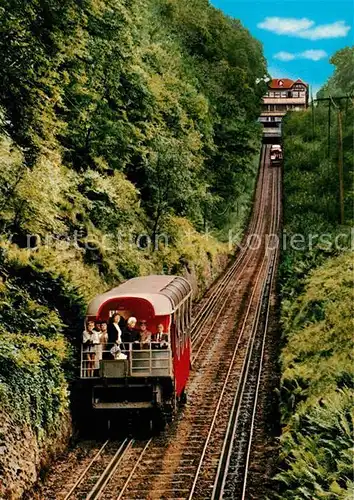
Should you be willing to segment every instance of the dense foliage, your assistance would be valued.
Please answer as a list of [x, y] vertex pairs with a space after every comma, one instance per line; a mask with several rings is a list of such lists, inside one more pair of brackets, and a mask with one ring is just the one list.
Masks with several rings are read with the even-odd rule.
[[[214, 237], [224, 238], [231, 221], [238, 229], [243, 226], [249, 211], [256, 172], [260, 133], [256, 120], [265, 86], [258, 81], [267, 73], [261, 47], [238, 21], [227, 17], [203, 0], [8, 0], [0, 8], [0, 109], [2, 136], [0, 140], [0, 225], [2, 234], [0, 270], [1, 279], [0, 330], [2, 347], [0, 369], [1, 398], [16, 410], [13, 415], [48, 430], [67, 403], [63, 363], [70, 364], [70, 350], [63, 339], [77, 334], [85, 302], [94, 295], [123, 279], [151, 272], [193, 272], [201, 283], [217, 269], [218, 256], [229, 249]], [[19, 396], [15, 385], [20, 378], [23, 397]], [[38, 403], [32, 404], [31, 393]]]
[[306, 279], [304, 292], [289, 306], [283, 310], [284, 333], [287, 339], [287, 344], [282, 353], [282, 412], [284, 425], [282, 440], [282, 454], [288, 466], [279, 476], [286, 490], [281, 498], [350, 498], [354, 491], [352, 468], [353, 457], [352, 442], [354, 427], [353, 401], [354, 377], [353, 364], [354, 360], [353, 321], [353, 291], [354, 265], [351, 252], [329, 260]]
[[[284, 468], [278, 476], [281, 486], [281, 498], [291, 499], [350, 498], [354, 490], [352, 471], [353, 401], [354, 387], [352, 319], [354, 266], [351, 252], [350, 227], [353, 216], [353, 104], [351, 100], [334, 102], [332, 113], [331, 141], [328, 149], [328, 101], [323, 102], [303, 113], [292, 113], [286, 117], [284, 131], [284, 228], [286, 236], [286, 246], [282, 253], [281, 271], [283, 333], [286, 344], [282, 352], [281, 404], [283, 428], [281, 443]], [[342, 92], [349, 92], [353, 83], [347, 72], [353, 49], [344, 49], [333, 57], [333, 62], [338, 63], [334, 75], [325, 86], [322, 94], [342, 83]], [[343, 116], [345, 219], [344, 224], [340, 224], [338, 165], [339, 146], [338, 135], [338, 115], [340, 108]]]
[[329, 95], [336, 96], [350, 95], [353, 96], [354, 92], [354, 46], [346, 47], [336, 52], [332, 57], [330, 61], [335, 67], [335, 71], [333, 75], [323, 87], [318, 94], [318, 97], [325, 97]]
[[[254, 138], [257, 134], [256, 120], [264, 85], [255, 82], [266, 72], [260, 45], [236, 20], [228, 19], [205, 0], [188, 1], [166, 0], [112, 0], [105, 2], [94, 0], [55, 2], [21, 1], [9, 1], [9, 11], [2, 10], [2, 45], [0, 49], [3, 59], [0, 71], [0, 99], [4, 109], [4, 128], [23, 150], [27, 168], [39, 163], [39, 159], [54, 149], [62, 155], [65, 165], [86, 176], [95, 171], [106, 177], [117, 171], [125, 173], [138, 189], [154, 232], [161, 224], [161, 218], [173, 213], [189, 217], [196, 225], [208, 222], [218, 225], [224, 222], [219, 213], [232, 209], [253, 175], [249, 167], [252, 154], [256, 150]], [[68, 187], [77, 192], [74, 178]], [[91, 200], [94, 193], [84, 193]]]
[[[351, 241], [350, 226], [353, 220], [354, 187], [353, 183], [354, 165], [353, 161], [354, 155], [354, 108], [353, 99], [332, 102], [330, 138], [328, 134], [328, 102], [321, 102], [304, 112], [291, 113], [286, 116], [284, 122], [284, 146], [285, 166], [284, 189], [285, 198], [284, 212], [286, 239], [286, 250], [283, 254], [282, 274], [286, 281], [286, 298], [301, 291], [298, 286], [309, 270], [323, 262], [326, 257], [337, 254], [350, 247]], [[344, 224], [340, 224], [340, 206], [338, 160], [340, 153], [339, 148], [338, 115], [341, 110], [343, 137], [343, 174], [344, 196]], [[337, 69], [333, 77], [335, 82], [340, 76]], [[324, 88], [333, 84], [331, 78]]]

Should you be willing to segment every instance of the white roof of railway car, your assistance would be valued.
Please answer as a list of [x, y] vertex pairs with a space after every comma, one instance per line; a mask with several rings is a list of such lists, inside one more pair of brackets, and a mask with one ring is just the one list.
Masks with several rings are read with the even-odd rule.
[[131, 279], [107, 292], [97, 296], [88, 304], [87, 316], [97, 316], [102, 305], [108, 301], [125, 297], [128, 297], [147, 300], [153, 307], [156, 315], [168, 315], [172, 314], [179, 304], [181, 302], [193, 292], [190, 283], [184, 278], [177, 276], [155, 275], [150, 276], [140, 277]]

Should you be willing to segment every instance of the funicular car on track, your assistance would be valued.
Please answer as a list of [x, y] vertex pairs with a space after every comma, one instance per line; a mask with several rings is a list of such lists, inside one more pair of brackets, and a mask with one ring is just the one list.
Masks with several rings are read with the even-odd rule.
[[136, 318], [138, 324], [142, 322], [146, 325], [149, 332], [157, 332], [159, 324], [165, 333], [165, 341], [162, 346], [154, 334], [151, 341], [143, 343], [139, 339], [132, 342], [118, 340], [115, 344], [105, 343], [92, 347], [93, 355], [88, 355], [86, 346], [82, 344], [81, 353], [80, 378], [82, 391], [86, 396], [85, 406], [90, 415], [107, 412], [110, 416], [110, 421], [134, 414], [145, 420], [158, 420], [161, 427], [161, 422], [171, 419], [179, 403], [185, 400], [185, 389], [190, 369], [191, 342], [189, 332], [192, 304], [192, 289], [190, 284], [184, 277], [159, 275], [134, 278], [109, 291], [94, 298], [88, 306], [85, 322], [108, 322], [113, 315], [120, 315], [122, 331], [128, 318]]
[[273, 144], [270, 149], [270, 165], [273, 166], [279, 166], [282, 164], [283, 156], [281, 145]]

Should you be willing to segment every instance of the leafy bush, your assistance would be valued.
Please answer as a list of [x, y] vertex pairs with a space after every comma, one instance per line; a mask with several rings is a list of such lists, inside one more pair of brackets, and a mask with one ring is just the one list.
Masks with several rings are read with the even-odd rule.
[[285, 426], [282, 437], [282, 455], [287, 467], [278, 477], [286, 489], [281, 498], [349, 498], [349, 491], [353, 491], [352, 474], [352, 437], [354, 429], [353, 412], [354, 381], [353, 356], [354, 348], [352, 315], [353, 311], [354, 266], [351, 254], [347, 253], [334, 259], [330, 259], [307, 278], [303, 293], [290, 305], [284, 306], [282, 316], [287, 344], [282, 353], [282, 364], [281, 399], [282, 419]]
[[353, 496], [354, 488], [352, 467], [353, 459], [352, 445], [353, 427], [353, 395], [352, 391], [345, 389], [334, 392], [328, 392], [319, 401], [307, 406], [306, 412], [296, 415], [284, 432], [282, 438], [282, 458], [288, 463], [288, 468], [276, 477], [283, 483], [284, 492], [279, 498], [294, 499], [319, 499], [324, 498], [349, 500]]
[[62, 336], [58, 335], [49, 340], [43, 337], [26, 335], [20, 333], [16, 334], [0, 333], [0, 401], [2, 408], [10, 413], [13, 420], [20, 425], [25, 422], [34, 429], [40, 441], [48, 433], [61, 426], [60, 418], [68, 407], [67, 384], [62, 367], [63, 362], [67, 354], [67, 346]]

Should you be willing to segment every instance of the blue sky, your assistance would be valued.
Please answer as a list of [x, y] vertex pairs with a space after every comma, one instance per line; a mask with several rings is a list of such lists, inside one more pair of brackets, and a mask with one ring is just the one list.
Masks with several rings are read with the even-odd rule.
[[333, 72], [333, 67], [329, 62], [330, 57], [339, 49], [349, 45], [353, 45], [354, 39], [353, 19], [354, 15], [354, 0], [307, 0], [211, 0], [211, 3], [233, 17], [240, 19], [243, 25], [258, 39], [263, 43], [265, 56], [268, 62], [268, 70], [273, 77], [301, 78], [312, 86], [314, 94]]

